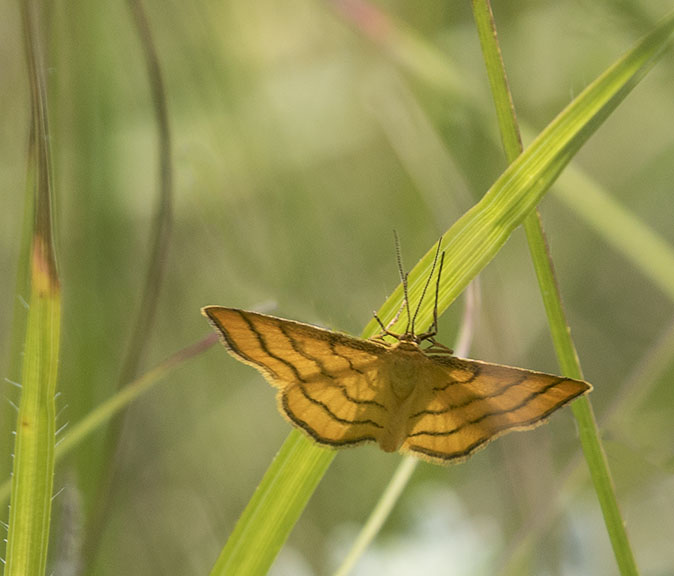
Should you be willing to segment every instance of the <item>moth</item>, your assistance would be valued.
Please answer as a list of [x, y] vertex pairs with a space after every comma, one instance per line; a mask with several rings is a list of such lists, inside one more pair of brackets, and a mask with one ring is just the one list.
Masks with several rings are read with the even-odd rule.
[[[207, 306], [201, 310], [221, 336], [229, 353], [240, 361], [257, 369], [276, 388], [279, 411], [292, 424], [320, 444], [335, 448], [375, 441], [383, 451], [409, 453], [430, 462], [443, 463], [463, 460], [491, 441], [510, 431], [531, 429], [541, 424], [555, 411], [593, 388], [587, 382], [524, 369], [456, 357], [451, 350], [435, 340], [437, 329], [437, 301], [444, 253], [438, 270], [433, 324], [428, 331], [418, 334], [414, 330], [414, 322], [435, 267], [435, 262], [414, 315], [410, 311], [407, 295], [407, 279], [398, 256], [408, 318], [407, 327], [402, 334], [390, 332], [375, 314], [383, 332], [371, 339], [362, 339], [308, 324], [243, 310], [218, 306]], [[385, 341], [386, 336], [393, 337], [393, 342]]]

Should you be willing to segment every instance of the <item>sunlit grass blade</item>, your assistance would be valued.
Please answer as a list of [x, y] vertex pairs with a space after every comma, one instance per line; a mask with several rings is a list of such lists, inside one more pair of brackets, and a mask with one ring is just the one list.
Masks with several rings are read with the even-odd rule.
[[[674, 15], [670, 15], [636, 46], [616, 62], [591, 84], [558, 115], [519, 157], [505, 171], [477, 204], [457, 221], [442, 238], [442, 249], [446, 251], [445, 269], [450, 271], [441, 286], [439, 309], [444, 311], [463, 290], [471, 279], [491, 260], [513, 231], [536, 205], [549, 187], [575, 154], [652, 66], [657, 58], [668, 45], [674, 26]], [[425, 280], [430, 272], [436, 246], [432, 246], [409, 274], [409, 291], [412, 302], [419, 297]], [[378, 312], [385, 324], [393, 318], [402, 301], [402, 286], [400, 285]], [[429, 325], [432, 318], [432, 302], [423, 305], [418, 317], [420, 326]], [[367, 326], [367, 332], [377, 330], [373, 319]]]
[[[287, 536], [299, 517], [310, 494], [314, 491], [337, 452], [324, 449], [309, 441], [298, 430], [292, 430], [251, 499], [211, 572], [211, 576], [224, 575], [266, 574]], [[259, 543], [265, 544], [258, 548]]]
[[6, 576], [43, 575], [46, 569], [52, 503], [55, 430], [55, 396], [59, 353], [61, 296], [52, 236], [52, 191], [45, 77], [41, 52], [40, 6], [31, 2], [21, 5], [32, 100], [31, 117], [30, 162], [27, 194], [33, 196], [26, 204], [33, 209], [34, 221], [29, 258], [30, 291], [21, 377], [22, 388], [17, 421], [6, 555]]
[[[644, 397], [648, 395], [658, 381], [666, 375], [674, 357], [674, 324], [671, 324], [661, 335], [658, 340], [632, 372], [627, 376], [613, 396], [611, 402], [599, 419], [601, 430], [623, 429], [625, 420], [629, 421], [631, 415], [639, 406]], [[548, 534], [560, 514], [564, 513], [565, 505], [584, 482], [585, 477], [584, 462], [580, 454], [576, 454], [558, 475], [560, 488], [556, 492], [553, 498], [545, 503], [545, 507], [537, 512], [532, 524], [527, 525], [507, 543], [497, 564], [500, 568], [499, 574], [503, 576], [519, 574], [518, 567], [519, 563], [534, 550], [537, 543]]]
[[[440, 310], [446, 309], [480, 271], [495, 255], [511, 233], [534, 207], [573, 156], [650, 68], [669, 40], [674, 24], [674, 19], [670, 16], [630, 52], [620, 59], [585, 90], [554, 120], [522, 155], [504, 172], [479, 203], [458, 220], [443, 237], [441, 247], [446, 252], [445, 271], [440, 292]], [[252, 562], [249, 558], [260, 555], [263, 550], [277, 551], [306, 505], [318, 480], [334, 456], [333, 452], [319, 448], [294, 431], [268, 470], [261, 484], [239, 521], [211, 574], [265, 574], [274, 558], [271, 554]], [[436, 248], [434, 245], [409, 274], [411, 301], [418, 299], [431, 267]], [[399, 286], [378, 312], [385, 323], [393, 319], [402, 302], [402, 286]], [[422, 305], [418, 318], [419, 329], [431, 323], [433, 303], [429, 301]], [[379, 328], [373, 319], [361, 334], [365, 337], [373, 336]], [[303, 463], [294, 473], [289, 472], [288, 454], [292, 454], [293, 461]], [[300, 489], [290, 490], [291, 485]]]
[[9, 526], [5, 574], [45, 574], [52, 499], [54, 459], [55, 409], [54, 403], [57, 375], [60, 326], [60, 291], [54, 269], [48, 263], [46, 254], [49, 250], [41, 236], [36, 234], [32, 259], [31, 290], [23, 365], [21, 399], [18, 413], [11, 494]]
[[[218, 342], [217, 335], [213, 334], [175, 353], [131, 382], [113, 396], [88, 413], [86, 417], [70, 427], [67, 433], [55, 447], [55, 462], [57, 463], [64, 457], [112, 419], [116, 415], [134, 401], [151, 389], [175, 369], [183, 365], [186, 361], [199, 355]], [[4, 504], [10, 493], [11, 481], [8, 479], [0, 485], [0, 506]]]
[[[583, 398], [573, 403], [572, 410], [578, 424], [580, 440], [591, 475], [620, 572], [625, 576], [638, 574], [636, 563], [618, 504], [607, 459], [600, 440], [597, 426], [589, 398]], [[540, 219], [535, 211], [526, 217], [524, 225], [530, 250], [547, 315], [553, 342], [560, 366], [564, 375], [573, 378], [582, 378], [582, 370], [564, 313], [550, 255], [547, 248]], [[508, 161], [513, 163], [522, 150], [521, 139], [498, 42], [495, 23], [488, 0], [473, 0], [473, 8], [494, 100], [505, 150]]]
[[[674, 250], [635, 216], [626, 211], [578, 167], [571, 164], [565, 171], [565, 178], [558, 185], [560, 190], [559, 197], [606, 241], [623, 255], [639, 270], [666, 293], [670, 298], [674, 298], [674, 280], [671, 263], [674, 259]], [[360, 0], [356, 2], [333, 1], [343, 15], [374, 42], [391, 54], [395, 61], [411, 75], [446, 93], [449, 99], [458, 98], [462, 107], [472, 110], [475, 115], [484, 114], [483, 110], [476, 109], [476, 96], [461, 83], [461, 74], [453, 66], [445, 53], [411, 29], [374, 6]], [[525, 120], [520, 117], [519, 125], [522, 132], [530, 140], [535, 133]], [[623, 224], [630, 233], [623, 233], [620, 228]], [[621, 225], [612, 226], [614, 216]]]
[[[15, 398], [15, 391], [10, 391], [12, 387], [11, 382], [21, 382], [21, 367], [25, 342], [27, 298], [30, 290], [30, 261], [31, 241], [34, 225], [34, 191], [36, 184], [32, 179], [36, 176], [34, 168], [36, 164], [35, 153], [35, 146], [31, 145], [29, 149], [28, 165], [25, 200], [20, 253], [16, 273], [10, 342], [9, 364], [4, 382], [0, 380], [0, 392], [4, 389], [6, 398]], [[15, 425], [16, 413], [10, 402], [0, 402], [0, 454], [8, 454], [12, 453], [14, 440], [12, 435]], [[6, 459], [0, 459], [0, 478], [9, 477], [11, 463]]]

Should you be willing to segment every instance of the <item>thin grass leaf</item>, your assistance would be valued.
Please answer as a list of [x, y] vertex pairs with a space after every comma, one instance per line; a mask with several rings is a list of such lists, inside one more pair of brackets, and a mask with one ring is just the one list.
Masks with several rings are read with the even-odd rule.
[[[589, 399], [584, 398], [572, 404], [572, 410], [577, 420], [582, 447], [589, 467], [619, 569], [624, 576], [638, 574], [636, 563], [618, 505], [607, 459], [603, 449]], [[582, 378], [582, 373], [579, 361], [565, 316], [551, 260], [539, 215], [535, 211], [525, 218], [524, 225], [556, 352], [564, 375], [574, 378]], [[489, 0], [474, 0], [473, 8], [495, 103], [505, 150], [509, 161], [513, 162], [522, 151], [521, 140], [498, 42], [495, 24]]]
[[[625, 420], [637, 409], [644, 397], [648, 395], [658, 381], [666, 375], [674, 357], [674, 324], [671, 324], [660, 336], [655, 344], [630, 374], [626, 377], [613, 397], [610, 404], [599, 419], [600, 429], [620, 428]], [[551, 500], [547, 501], [544, 508], [538, 511], [533, 522], [514, 536], [503, 551], [497, 564], [500, 568], [499, 574], [503, 576], [519, 574], [517, 567], [524, 557], [530, 554], [540, 539], [541, 535], [545, 535], [565, 508], [572, 495], [583, 483], [583, 460], [577, 453], [559, 474], [560, 488]]]
[[30, 255], [30, 295], [21, 380], [22, 386], [17, 422], [5, 572], [7, 576], [43, 575], [46, 569], [53, 487], [55, 415], [55, 397], [59, 351], [61, 298], [52, 235], [51, 195], [52, 191], [45, 79], [41, 53], [40, 4], [28, 2], [22, 5], [23, 26], [29, 67], [32, 102], [31, 152], [28, 159], [35, 162], [30, 168], [35, 177], [28, 177], [29, 188], [26, 193], [35, 197], [26, 203], [33, 207], [34, 221]]
[[[337, 452], [326, 450], [309, 441], [297, 430], [293, 430], [284, 443], [244, 511], [226, 545], [211, 571], [211, 575], [266, 574], [282, 545], [301, 514], [308, 495], [312, 494]], [[264, 543], [258, 548], [254, 543]]]
[[[674, 27], [674, 17], [670, 16], [632, 50], [612, 66], [576, 98], [543, 132], [533, 143], [501, 176], [480, 202], [455, 223], [443, 237], [441, 248], [446, 252], [444, 276], [440, 291], [440, 310], [446, 309], [488, 262], [492, 259], [511, 233], [534, 207], [572, 157], [652, 66], [656, 58], [667, 45]], [[235, 574], [243, 576], [266, 573], [278, 551], [304, 508], [320, 478], [334, 457], [334, 452], [315, 446], [312, 442], [293, 431], [266, 473], [253, 498], [249, 503], [212, 571], [212, 575]], [[429, 273], [436, 248], [434, 245], [409, 274], [411, 301], [418, 299]], [[385, 324], [393, 319], [402, 301], [402, 285], [398, 287], [378, 312]], [[418, 319], [419, 329], [431, 323], [433, 302], [422, 304]], [[377, 324], [373, 319], [362, 332], [363, 337], [373, 336], [377, 331]], [[289, 457], [300, 467], [292, 473]]]
[[[556, 194], [606, 241], [624, 256], [650, 280], [674, 301], [674, 265], [674, 249], [635, 216], [626, 212], [580, 168], [572, 164], [565, 169], [565, 178], [558, 184], [560, 192]], [[458, 98], [463, 106], [477, 115], [483, 114], [484, 110], [478, 109], [474, 102], [478, 100], [476, 95], [463, 84], [461, 73], [453, 67], [447, 56], [408, 27], [366, 2], [332, 0], [342, 14], [364, 34], [390, 54], [400, 66], [416, 78], [420, 79], [437, 89], [446, 92], [448, 98]], [[525, 120], [520, 120], [519, 126], [523, 134], [530, 140], [536, 132]], [[505, 105], [499, 108], [498, 113], [502, 114], [509, 108]], [[620, 226], [625, 226], [626, 234], [620, 231]]]
[[[64, 457], [112, 419], [116, 415], [134, 401], [151, 389], [176, 368], [184, 365], [186, 361], [199, 355], [219, 341], [217, 335], [213, 334], [177, 352], [127, 385], [121, 390], [87, 414], [87, 416], [72, 426], [55, 448], [55, 462], [57, 463]], [[11, 480], [9, 479], [0, 484], [0, 506], [5, 503], [10, 494]]]
[[[26, 299], [30, 291], [30, 254], [34, 220], [34, 196], [33, 191], [36, 185], [31, 179], [35, 177], [36, 151], [33, 138], [28, 153], [27, 164], [29, 168], [27, 176], [24, 210], [20, 248], [20, 252], [16, 274], [12, 318], [9, 364], [4, 383], [0, 384], [0, 391], [4, 391], [3, 397], [14, 397], [15, 393], [7, 385], [10, 381], [19, 383], [21, 377], [22, 353], [25, 346], [25, 336], [27, 316]], [[10, 454], [13, 449], [13, 437], [11, 433], [15, 423], [16, 413], [10, 402], [0, 402], [0, 454]], [[0, 477], [9, 477], [11, 463], [6, 459], [0, 459]]]
[[10, 514], [5, 575], [45, 574], [52, 499], [54, 461], [55, 411], [54, 398], [57, 377], [60, 325], [60, 291], [54, 269], [48, 264], [46, 243], [36, 234], [32, 263], [32, 284], [23, 367], [21, 400], [19, 408], [16, 436], [14, 466], [11, 489]]
[[[668, 45], [674, 26], [674, 15], [670, 15], [633, 49], [615, 63], [590, 85], [559, 114], [518, 158], [512, 163], [478, 203], [458, 220], [442, 238], [442, 249], [446, 252], [445, 269], [449, 271], [441, 288], [439, 308], [443, 312], [464, 289], [472, 278], [490, 261], [512, 232], [536, 205], [559, 174], [592, 134], [652, 67], [656, 59]], [[436, 246], [434, 244], [409, 274], [409, 290], [412, 301], [418, 299], [425, 279], [429, 275]], [[393, 318], [402, 301], [402, 286], [400, 285], [378, 312], [385, 323]], [[419, 326], [428, 326], [432, 319], [432, 304], [426, 303], [419, 313]], [[367, 334], [376, 332], [376, 323], [372, 319], [365, 329]]]

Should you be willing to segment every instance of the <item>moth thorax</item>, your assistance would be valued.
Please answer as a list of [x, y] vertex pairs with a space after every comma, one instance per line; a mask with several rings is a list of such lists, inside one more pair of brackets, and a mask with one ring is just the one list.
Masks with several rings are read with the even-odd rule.
[[390, 372], [389, 377], [392, 391], [398, 399], [403, 400], [407, 398], [413, 391], [419, 375], [420, 364], [425, 360], [419, 350], [410, 351], [396, 350], [390, 366]]

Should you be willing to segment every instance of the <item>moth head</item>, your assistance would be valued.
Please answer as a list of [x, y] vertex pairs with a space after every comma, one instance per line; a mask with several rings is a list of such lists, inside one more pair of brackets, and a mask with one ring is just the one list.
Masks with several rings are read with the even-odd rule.
[[[391, 336], [401, 343], [404, 342], [413, 343], [418, 346], [425, 340], [429, 340], [431, 344], [435, 344], [433, 338], [437, 333], [439, 288], [445, 253], [440, 251], [442, 237], [439, 239], [431, 269], [414, 312], [411, 311], [408, 290], [408, 274], [404, 270], [401, 254], [399, 240], [396, 232], [394, 232], [397, 262], [403, 290], [404, 298], [403, 305], [389, 325], [385, 326], [375, 311], [374, 316], [383, 331], [376, 338], [381, 339], [385, 336]], [[435, 298], [433, 312], [433, 321], [429, 329], [425, 332], [417, 334], [415, 330], [415, 323], [438, 262], [438, 257], [440, 257], [436, 282]], [[403, 333], [390, 332], [389, 327], [396, 322], [404, 307], [407, 315], [407, 324]]]

